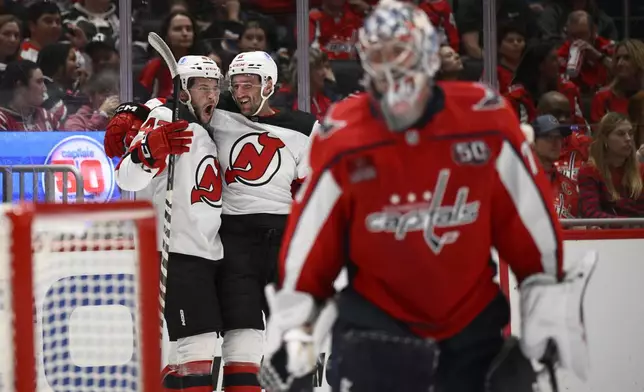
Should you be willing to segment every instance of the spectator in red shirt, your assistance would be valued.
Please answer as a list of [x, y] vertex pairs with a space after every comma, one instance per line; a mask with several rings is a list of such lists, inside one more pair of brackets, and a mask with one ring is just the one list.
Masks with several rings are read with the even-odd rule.
[[558, 159], [555, 163], [559, 172], [570, 179], [576, 184], [579, 169], [587, 163], [589, 156], [589, 147], [593, 139], [580, 131], [579, 127], [574, 125], [570, 110], [569, 101], [566, 96], [556, 91], [552, 91], [543, 95], [539, 101], [537, 111], [539, 115], [549, 114], [555, 117], [561, 124], [570, 125], [573, 131], [571, 135], [564, 138], [560, 155]]
[[[326, 53], [314, 48], [309, 48], [310, 77], [310, 113], [316, 116], [320, 122], [325, 115], [335, 98], [330, 90], [329, 85], [334, 79]], [[298, 84], [297, 75], [297, 56], [292, 57], [288, 72], [288, 81], [278, 91], [273, 100], [272, 104], [277, 107], [281, 107], [295, 110], [299, 109], [297, 98], [297, 88]]]
[[595, 218], [640, 217], [644, 216], [644, 197], [642, 193], [643, 183], [642, 176], [644, 168], [637, 160], [633, 137], [633, 126], [624, 115], [617, 113], [609, 113], [601, 120], [595, 139], [590, 148], [590, 160], [589, 165], [582, 168], [579, 173], [580, 205], [580, 213], [583, 218]]
[[[201, 54], [198, 44], [197, 30], [197, 26], [196, 22], [192, 16], [181, 11], [169, 14], [162, 23], [161, 32], [161, 36], [168, 45], [172, 51], [176, 60], [186, 55], [193, 54]], [[148, 62], [141, 72], [139, 79], [140, 84], [154, 97], [159, 97], [166, 98], [171, 96], [173, 92], [173, 84], [170, 72], [163, 60], [159, 57], [155, 57]]]
[[[562, 74], [567, 74], [572, 81], [584, 92], [594, 93], [600, 88], [608, 83], [609, 73], [612, 68], [612, 58], [614, 51], [614, 42], [598, 35], [595, 27], [588, 13], [584, 11], [574, 11], [569, 15], [567, 25], [567, 39], [558, 51], [558, 55], [560, 59], [560, 67]], [[574, 44], [580, 51], [580, 65], [575, 72], [567, 71], [569, 64], [571, 48]]]
[[435, 78], [437, 80], [459, 80], [464, 69], [462, 61], [459, 54], [451, 46], [443, 44], [438, 52], [441, 59], [441, 67]]
[[498, 37], [498, 57], [497, 74], [500, 94], [505, 94], [508, 90], [514, 76], [514, 73], [520, 62], [526, 46], [525, 34], [524, 29], [517, 25], [513, 24], [507, 24], [499, 28]]
[[362, 17], [354, 12], [345, 0], [323, 0], [320, 9], [314, 9], [309, 12], [309, 36], [313, 47], [318, 48], [328, 54], [330, 60], [343, 59], [349, 59], [354, 57], [354, 47], [357, 31], [362, 26]]
[[591, 123], [595, 124], [599, 122], [604, 115], [609, 112], [618, 112], [624, 114], [628, 114], [628, 108], [629, 98], [642, 89], [641, 80], [644, 75], [644, 44], [641, 40], [631, 39], [621, 42], [616, 45], [614, 58], [614, 79], [610, 84], [596, 93], [593, 97], [590, 116]]
[[528, 47], [517, 69], [511, 86], [505, 96], [513, 106], [521, 122], [526, 123], [532, 122], [536, 117], [536, 104], [540, 99], [542, 95], [550, 91], [558, 91], [568, 98], [570, 110], [570, 115], [573, 120], [573, 124], [586, 125], [579, 106], [580, 98], [579, 90], [575, 84], [562, 79], [558, 72], [557, 54], [554, 44], [545, 42]]
[[447, 0], [423, 0], [418, 5], [428, 16], [434, 27], [436, 28], [441, 40], [440, 43], [450, 45], [457, 53], [460, 49], [460, 38], [452, 8]]
[[51, 131], [58, 129], [58, 124], [50, 113], [41, 107], [46, 89], [42, 72], [35, 63], [28, 60], [18, 60], [8, 64], [5, 72], [5, 76], [0, 83], [0, 131]]
[[119, 77], [117, 72], [108, 69], [98, 73], [93, 74], [84, 88], [84, 92], [89, 98], [89, 102], [81, 107], [76, 113], [70, 115], [65, 122], [62, 129], [68, 131], [105, 130], [109, 120], [114, 116], [116, 108], [120, 105], [118, 94]]
[[552, 115], [539, 115], [532, 124], [534, 132], [534, 150], [543, 167], [545, 172], [549, 179], [551, 184], [555, 209], [559, 218], [573, 218], [577, 216], [578, 196], [577, 185], [567, 177], [562, 174], [556, 169], [555, 162], [558, 160], [562, 150], [563, 140], [572, 134], [572, 130], [570, 125], [560, 124], [558, 120]]

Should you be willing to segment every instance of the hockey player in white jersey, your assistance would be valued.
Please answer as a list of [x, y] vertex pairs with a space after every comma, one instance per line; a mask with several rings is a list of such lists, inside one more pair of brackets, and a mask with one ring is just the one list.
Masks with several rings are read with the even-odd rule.
[[[165, 391], [212, 392], [212, 365], [218, 334], [222, 329], [220, 306], [216, 285], [223, 252], [222, 244], [218, 233], [221, 222], [222, 186], [216, 146], [209, 125], [219, 98], [221, 73], [216, 64], [206, 56], [185, 56], [178, 61], [178, 68], [181, 81], [179, 121], [172, 123], [172, 111], [169, 104], [154, 107], [116, 170], [116, 179], [121, 189], [139, 191], [147, 187], [153, 191], [152, 198], [159, 217], [163, 217], [167, 177], [165, 168], [168, 154], [177, 154], [174, 171], [173, 214], [171, 231], [165, 314], [170, 341], [176, 341], [176, 367], [164, 371], [163, 387]], [[158, 219], [158, 232], [162, 233], [164, 219]]]
[[277, 82], [277, 66], [268, 53], [259, 51], [238, 54], [229, 66], [230, 93], [224, 92], [215, 115], [211, 121], [221, 162], [223, 184], [223, 204], [221, 236], [225, 251], [218, 287], [224, 324], [224, 338], [223, 351], [225, 389], [261, 392], [256, 376], [262, 356], [264, 322], [262, 313], [268, 311], [264, 295], [264, 287], [276, 278], [277, 259], [286, 220], [290, 210], [294, 191], [304, 179], [308, 171], [309, 135], [316, 123], [315, 116], [299, 111], [278, 111], [270, 107], [268, 100], [275, 90]]

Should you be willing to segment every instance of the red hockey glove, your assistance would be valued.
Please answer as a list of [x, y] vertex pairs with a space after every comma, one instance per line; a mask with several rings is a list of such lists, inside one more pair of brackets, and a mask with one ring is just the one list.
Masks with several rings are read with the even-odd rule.
[[104, 146], [106, 154], [111, 158], [123, 156], [133, 139], [139, 131], [139, 129], [150, 113], [150, 109], [144, 105], [133, 103], [122, 103], [116, 110], [115, 115], [107, 125], [104, 140]]
[[171, 154], [182, 154], [190, 150], [190, 144], [192, 143], [193, 131], [186, 129], [190, 123], [184, 120], [180, 120], [175, 122], [163, 125], [148, 132], [140, 142], [133, 146], [132, 153], [132, 161], [136, 163], [141, 163], [151, 168], [162, 168], [165, 164], [166, 157]]

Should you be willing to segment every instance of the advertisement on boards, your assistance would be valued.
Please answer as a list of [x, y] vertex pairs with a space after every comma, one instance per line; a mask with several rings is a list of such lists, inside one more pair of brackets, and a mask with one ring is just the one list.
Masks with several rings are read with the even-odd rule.
[[[0, 132], [0, 166], [29, 165], [54, 165], [58, 164], [73, 165], [79, 170], [83, 179], [84, 198], [86, 202], [97, 202], [102, 203], [112, 200], [120, 199], [120, 193], [115, 181], [114, 170], [119, 159], [109, 159], [104, 151], [103, 144], [104, 132]], [[67, 175], [66, 182], [61, 172], [54, 175], [55, 200], [61, 202], [63, 197], [63, 189], [67, 188], [68, 200], [75, 201], [77, 193], [76, 181], [73, 175]], [[45, 199], [45, 174], [40, 174], [35, 177], [31, 173], [24, 175], [24, 191], [26, 200], [33, 200], [33, 190], [37, 189], [39, 201]], [[13, 173], [13, 193], [12, 200], [19, 200], [19, 174]], [[34, 180], [37, 184], [34, 188]], [[0, 189], [0, 195], [4, 190]]]

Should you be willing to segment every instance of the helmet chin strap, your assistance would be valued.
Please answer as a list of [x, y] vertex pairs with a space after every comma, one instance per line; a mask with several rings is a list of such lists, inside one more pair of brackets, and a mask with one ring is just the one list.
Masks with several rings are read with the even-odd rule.
[[260, 111], [262, 110], [264, 105], [273, 93], [275, 88], [273, 87], [271, 92], [266, 96], [264, 96], [264, 91], [266, 87], [267, 83], [264, 81], [262, 81], [261, 91], [260, 92], [261, 100], [260, 104], [255, 112], [252, 116], [257, 116]]

